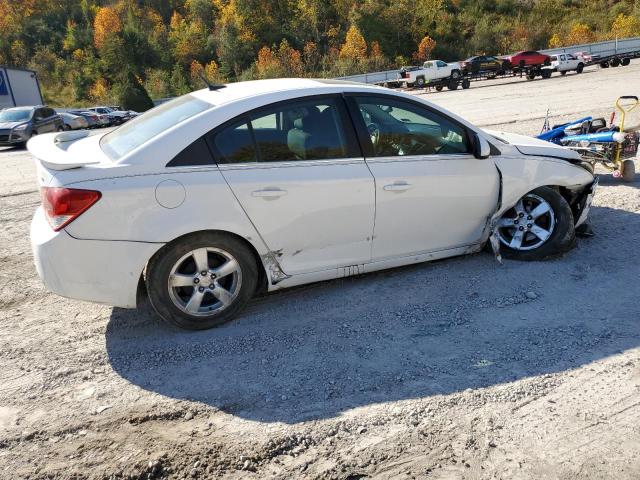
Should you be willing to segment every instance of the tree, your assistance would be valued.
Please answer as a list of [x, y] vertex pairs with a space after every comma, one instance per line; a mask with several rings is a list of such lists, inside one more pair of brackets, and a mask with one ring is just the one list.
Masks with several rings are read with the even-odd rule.
[[109, 36], [118, 34], [122, 28], [121, 22], [115, 8], [111, 7], [102, 7], [97, 10], [94, 22], [94, 44], [97, 49], [101, 49]]
[[347, 32], [345, 41], [340, 50], [340, 58], [356, 62], [365, 59], [367, 54], [367, 44], [359, 29], [354, 25], [352, 25]]
[[419, 61], [423, 61], [431, 59], [431, 55], [437, 44], [437, 42], [433, 39], [427, 35], [428, 36], [423, 37], [418, 46], [418, 51], [414, 54], [414, 58]]
[[640, 21], [637, 17], [620, 13], [615, 19], [612, 25], [610, 35], [611, 38], [624, 38], [640, 36]]
[[549, 40], [548, 45], [549, 48], [558, 48], [563, 46], [563, 42], [562, 41], [557, 33], [554, 33]]
[[153, 103], [147, 92], [142, 84], [140, 79], [135, 76], [130, 70], [122, 75], [114, 86], [115, 96], [118, 103], [123, 109], [141, 112], [145, 111], [153, 107]]
[[569, 33], [566, 38], [565, 45], [576, 45], [588, 43], [595, 41], [595, 36], [591, 30], [588, 25], [579, 22], [575, 22], [572, 26]]

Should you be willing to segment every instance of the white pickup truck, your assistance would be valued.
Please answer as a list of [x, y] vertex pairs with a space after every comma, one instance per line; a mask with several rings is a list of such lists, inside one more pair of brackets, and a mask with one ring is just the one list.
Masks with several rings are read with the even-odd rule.
[[400, 72], [401, 80], [405, 82], [408, 87], [416, 87], [421, 88], [435, 82], [449, 79], [457, 82], [462, 76], [462, 69], [460, 64], [456, 62], [452, 63], [447, 63], [441, 60], [425, 61], [422, 67], [417, 66], [411, 67], [403, 67]]
[[551, 62], [550, 66], [546, 68], [559, 72], [561, 75], [565, 75], [569, 71], [576, 71], [579, 75], [583, 71], [586, 62], [584, 58], [578, 55], [565, 53], [551, 55]]

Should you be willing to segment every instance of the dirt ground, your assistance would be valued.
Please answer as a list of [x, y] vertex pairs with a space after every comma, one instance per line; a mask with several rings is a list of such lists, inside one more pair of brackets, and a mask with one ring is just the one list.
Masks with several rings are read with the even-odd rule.
[[[109, 478], [446, 479], [640, 479], [640, 181], [625, 185], [603, 173], [591, 217], [596, 237], [579, 240], [576, 248], [562, 258], [536, 263], [505, 262], [502, 266], [486, 253], [305, 287], [257, 299], [238, 320], [222, 328], [193, 334], [160, 324], [147, 310], [129, 311], [64, 299], [45, 291], [33, 267], [28, 238], [29, 221], [39, 201], [33, 164], [27, 152], [8, 148], [0, 157], [0, 478], [105, 479]], [[484, 126], [530, 134], [539, 132], [547, 107], [556, 117], [552, 121], [591, 113], [608, 114], [618, 94], [640, 94], [640, 64], [536, 81], [508, 81], [475, 83], [470, 90], [427, 94], [428, 98]]]

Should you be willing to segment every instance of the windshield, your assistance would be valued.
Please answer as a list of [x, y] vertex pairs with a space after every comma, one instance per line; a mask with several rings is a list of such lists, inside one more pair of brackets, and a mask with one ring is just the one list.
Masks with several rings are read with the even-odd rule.
[[131, 120], [103, 137], [100, 143], [103, 150], [112, 160], [116, 161], [166, 130], [214, 106], [191, 95], [185, 95], [165, 103]]
[[32, 109], [20, 109], [18, 110], [6, 110], [0, 112], [0, 122], [17, 122], [26, 121], [30, 119], [33, 111]]

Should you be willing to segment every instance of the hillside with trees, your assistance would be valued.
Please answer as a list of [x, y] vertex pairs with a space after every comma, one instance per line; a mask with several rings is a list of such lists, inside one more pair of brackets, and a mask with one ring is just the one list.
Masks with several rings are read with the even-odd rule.
[[216, 82], [287, 76], [331, 77], [391, 68], [436, 57], [451, 61], [479, 53], [498, 54], [524, 49], [537, 49], [640, 35], [640, 0], [276, 0], [0, 0], [0, 64], [38, 70], [46, 100], [53, 105], [120, 102], [130, 98], [137, 102], [181, 94], [202, 86], [201, 73]]

